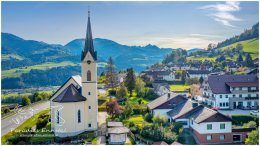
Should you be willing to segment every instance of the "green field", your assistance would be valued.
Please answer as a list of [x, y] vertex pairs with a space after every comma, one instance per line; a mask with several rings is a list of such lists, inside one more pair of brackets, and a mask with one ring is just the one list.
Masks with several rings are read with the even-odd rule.
[[174, 91], [172, 92], [177, 91], [185, 91], [191, 88], [190, 87], [189, 85], [170, 85], [170, 91]]
[[224, 47], [220, 48], [220, 50], [224, 50], [230, 48], [235, 48], [237, 44], [242, 44], [243, 46], [243, 52], [246, 52], [251, 54], [253, 59], [258, 58], [259, 56], [258, 51], [259, 53], [259, 40], [255, 38], [256, 39], [252, 39], [238, 42], [232, 44]]
[[215, 61], [217, 57], [210, 57], [212, 58], [201, 56], [203, 57], [199, 56], [200, 57], [194, 56], [190, 56], [186, 58], [188, 62], [189, 61], [195, 60], [200, 61], [205, 61], [206, 60], [211, 61]]
[[24, 58], [18, 55], [14, 54], [3, 54], [1, 55], [2, 61], [9, 60], [12, 58], [14, 58], [18, 60], [23, 60]]
[[45, 70], [50, 69], [56, 67], [70, 66], [74, 66], [78, 65], [74, 63], [69, 61], [65, 61], [63, 62], [58, 63], [50, 62], [49, 62], [37, 65], [30, 66], [26, 67], [16, 68], [8, 70], [2, 70], [2, 78], [13, 77], [19, 77], [22, 73], [26, 73], [30, 72], [30, 70], [34, 69], [41, 70]]

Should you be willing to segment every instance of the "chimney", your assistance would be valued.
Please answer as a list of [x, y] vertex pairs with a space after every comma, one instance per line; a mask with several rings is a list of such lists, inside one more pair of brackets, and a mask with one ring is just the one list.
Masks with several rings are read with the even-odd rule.
[[170, 98], [171, 94], [172, 93], [168, 93], [168, 98]]

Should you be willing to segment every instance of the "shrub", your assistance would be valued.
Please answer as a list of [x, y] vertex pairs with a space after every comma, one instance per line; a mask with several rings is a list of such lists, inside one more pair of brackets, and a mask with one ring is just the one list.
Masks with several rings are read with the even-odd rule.
[[149, 122], [153, 122], [152, 121], [153, 116], [149, 113], [146, 113], [144, 117], [145, 121]]
[[10, 112], [10, 110], [7, 106], [6, 109], [5, 107], [3, 111], [5, 115], [7, 113]]
[[181, 133], [183, 130], [183, 125], [182, 124], [178, 122], [175, 122], [171, 125], [173, 126], [171, 130], [173, 132], [178, 133], [176, 134], [181, 134]]
[[98, 111], [101, 112], [105, 112], [106, 110], [106, 106], [98, 106]]
[[243, 124], [243, 127], [246, 128], [256, 128], [257, 126], [256, 122], [252, 121], [251, 121], [248, 123]]
[[36, 129], [40, 129], [45, 127], [47, 125], [49, 117], [48, 116], [44, 118], [38, 118], [38, 120], [36, 124]]
[[31, 103], [31, 101], [27, 96], [23, 96], [22, 99], [22, 105], [24, 106], [32, 104]]
[[116, 95], [116, 90], [112, 90], [112, 89], [108, 91], [109, 95], [114, 96]]
[[250, 115], [232, 115], [232, 118], [234, 125], [241, 125], [242, 127], [242, 125], [247, 123], [251, 121], [255, 121], [257, 123], [257, 127], [258, 125], [259, 117], [254, 116]]

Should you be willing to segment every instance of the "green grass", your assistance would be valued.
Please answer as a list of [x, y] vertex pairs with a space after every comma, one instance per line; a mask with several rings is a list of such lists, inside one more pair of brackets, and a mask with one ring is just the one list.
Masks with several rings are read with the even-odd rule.
[[50, 69], [56, 67], [70, 66], [74, 66], [78, 65], [74, 63], [69, 61], [66, 61], [58, 63], [50, 62], [49, 62], [37, 65], [30, 66], [26, 67], [16, 68], [8, 70], [3, 70], [2, 73], [2, 78], [13, 77], [19, 77], [22, 73], [26, 73], [30, 72], [30, 70], [34, 69], [41, 70], [45, 70]]
[[6, 144], [7, 140], [7, 139], [16, 134], [15, 130], [18, 131], [20, 131], [26, 128], [31, 128], [35, 125], [36, 125], [38, 117], [43, 114], [47, 114], [50, 110], [51, 109], [48, 109], [44, 110], [38, 113], [27, 120], [22, 124], [19, 126], [13, 131], [11, 131], [5, 135], [1, 137], [1, 140], [2, 144]]
[[128, 136], [127, 141], [126, 139], [125, 145], [134, 145], [135, 143], [135, 141], [131, 138], [133, 137]]
[[195, 60], [200, 61], [205, 61], [206, 60], [211, 61], [215, 61], [217, 57], [208, 58], [210, 57], [205, 57], [197, 56], [199, 57], [195, 56], [190, 56], [186, 58], [188, 62], [189, 61]]
[[11, 60], [9, 59], [14, 58], [18, 60], [23, 60], [24, 58], [18, 55], [14, 54], [3, 54], [1, 55], [2, 61]]
[[188, 85], [170, 85], [170, 91], [174, 91], [172, 92], [177, 91], [184, 91], [190, 89], [190, 86]]
[[224, 50], [230, 48], [235, 48], [237, 44], [242, 44], [243, 46], [243, 51], [251, 54], [253, 59], [258, 58], [259, 56], [258, 51], [259, 53], [259, 40], [255, 38], [253, 39], [247, 40], [234, 43], [230, 45], [220, 48], [220, 50]]
[[150, 102], [147, 100], [142, 98], [136, 97], [129, 97], [128, 101], [133, 104], [140, 104], [137, 102], [141, 99], [142, 100], [142, 104], [146, 105]]
[[54, 139], [54, 135], [51, 131], [51, 124], [50, 122], [41, 130], [38, 131], [40, 132], [35, 133], [39, 136], [34, 136], [29, 140], [33, 143], [37, 143], [45, 141], [52, 140]]
[[145, 122], [143, 116], [141, 115], [134, 115], [129, 118], [125, 120], [124, 121], [125, 124], [132, 122], [138, 126], [138, 127], [142, 127], [143, 122]]
[[3, 99], [11, 97], [15, 97], [27, 95], [32, 95], [32, 93], [24, 93], [20, 94], [16, 93], [10, 93], [6, 94], [1, 94], [1, 99]]

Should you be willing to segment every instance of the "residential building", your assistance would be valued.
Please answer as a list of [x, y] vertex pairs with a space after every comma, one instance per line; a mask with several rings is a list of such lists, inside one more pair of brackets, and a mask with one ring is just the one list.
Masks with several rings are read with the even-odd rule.
[[238, 108], [243, 109], [258, 109], [259, 105], [258, 106], [259, 98], [259, 80], [257, 76], [253, 75], [210, 75], [203, 85], [204, 87], [203, 95], [206, 100], [206, 103], [211, 106], [214, 107], [221, 109], [234, 109]]
[[175, 80], [175, 76], [174, 72], [170, 71], [155, 71], [151, 70], [153, 71], [145, 71], [145, 74], [151, 79], [157, 81], [163, 81], [161, 80], [168, 81], [173, 81]]
[[167, 83], [154, 83], [152, 84], [154, 92], [158, 95], [160, 96], [165, 94], [171, 91], [169, 89], [169, 84]]
[[208, 70], [187, 70], [187, 77], [190, 78], [198, 78], [199, 79], [201, 77], [206, 78], [208, 75], [209, 74], [212, 72]]

